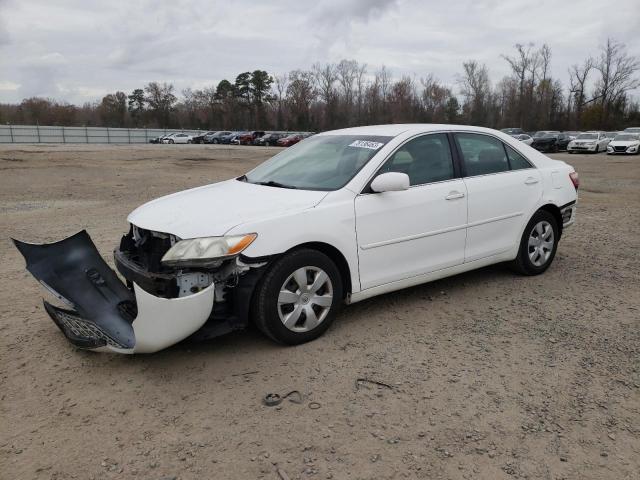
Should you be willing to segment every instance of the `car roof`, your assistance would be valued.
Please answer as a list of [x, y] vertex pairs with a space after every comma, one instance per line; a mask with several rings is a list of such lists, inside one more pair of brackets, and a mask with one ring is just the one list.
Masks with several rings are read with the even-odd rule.
[[387, 124], [385, 125], [374, 125], [370, 126], [354, 127], [318, 133], [319, 136], [328, 135], [350, 135], [385, 136], [396, 136], [407, 132], [413, 134], [425, 133], [441, 131], [463, 131], [483, 133], [495, 133], [500, 131], [488, 128], [464, 125], [446, 124]]

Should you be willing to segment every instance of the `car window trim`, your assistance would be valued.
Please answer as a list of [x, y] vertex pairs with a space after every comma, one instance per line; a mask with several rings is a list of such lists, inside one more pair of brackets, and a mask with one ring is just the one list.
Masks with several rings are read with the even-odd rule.
[[[460, 158], [463, 175], [463, 178], [470, 178], [514, 172], [521, 170], [534, 169], [538, 168], [530, 162], [526, 155], [525, 155], [516, 148], [510, 145], [507, 146], [512, 148], [525, 159], [530, 166], [529, 168], [513, 170], [511, 166], [511, 163], [505, 146], [507, 145], [503, 140], [496, 136], [489, 133], [481, 132], [473, 132], [462, 130], [452, 130], [450, 133], [454, 139], [457, 152]], [[457, 134], [470, 134], [484, 136], [493, 138], [502, 144], [506, 156], [509, 169], [504, 171], [490, 173], [477, 175], [467, 175], [466, 164], [459, 145]]]
[[375, 194], [379, 193], [371, 191], [371, 184], [376, 177], [378, 176], [380, 171], [392, 156], [409, 142], [419, 137], [423, 136], [439, 134], [444, 134], [447, 138], [448, 143], [450, 150], [453, 169], [454, 174], [453, 178], [439, 181], [415, 185], [410, 185], [409, 189], [416, 187], [421, 187], [434, 184], [448, 182], [462, 178], [461, 172], [456, 160], [456, 156], [452, 147], [450, 133], [447, 129], [442, 131], [422, 132], [417, 133], [408, 138], [389, 153], [370, 176], [358, 195], [366, 195]]

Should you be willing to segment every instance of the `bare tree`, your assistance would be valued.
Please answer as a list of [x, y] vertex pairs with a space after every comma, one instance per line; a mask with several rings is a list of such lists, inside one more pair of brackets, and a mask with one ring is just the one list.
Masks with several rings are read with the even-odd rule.
[[593, 68], [594, 60], [590, 57], [584, 61], [583, 66], [574, 65], [569, 69], [570, 91], [570, 97], [574, 98], [575, 112], [575, 128], [581, 128], [581, 118], [583, 109], [586, 102], [586, 86], [589, 75]]
[[504, 55], [501, 56], [509, 63], [514, 75], [518, 81], [519, 86], [518, 93], [518, 115], [519, 125], [522, 129], [524, 125], [525, 109], [525, 97], [527, 85], [527, 73], [536, 72], [534, 67], [537, 62], [538, 57], [536, 53], [533, 49], [533, 43], [526, 46], [517, 43], [515, 46], [517, 54], [512, 57]]
[[599, 72], [600, 77], [596, 85], [596, 97], [600, 99], [600, 103], [602, 107], [600, 114], [600, 127], [608, 127], [608, 119], [609, 113], [613, 105], [621, 100], [629, 90], [633, 90], [640, 85], [640, 79], [635, 76], [640, 68], [640, 61], [635, 57], [628, 55], [624, 45], [608, 37], [606, 44], [602, 47], [599, 59], [595, 63], [595, 69]]
[[319, 97], [325, 106], [325, 119], [324, 123], [327, 125], [333, 125], [335, 120], [335, 113], [338, 93], [335, 86], [338, 77], [337, 72], [336, 65], [328, 63], [324, 65], [318, 64], [313, 65], [312, 70]]
[[276, 120], [276, 124], [278, 129], [284, 129], [284, 108], [285, 98], [287, 90], [289, 78], [287, 73], [279, 75], [275, 76], [274, 79], [275, 86], [277, 111]]
[[491, 93], [491, 89], [486, 65], [480, 65], [476, 60], [471, 60], [463, 63], [463, 67], [464, 73], [459, 79], [462, 94], [465, 98], [465, 103], [462, 108], [466, 113], [469, 121], [473, 124], [484, 125], [487, 120], [487, 114], [486, 106]]

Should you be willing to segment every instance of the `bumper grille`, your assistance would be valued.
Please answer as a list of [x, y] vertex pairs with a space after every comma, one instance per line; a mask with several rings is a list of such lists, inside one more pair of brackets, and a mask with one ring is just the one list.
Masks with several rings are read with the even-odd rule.
[[622, 146], [615, 146], [613, 147], [615, 152], [625, 152], [627, 148], [628, 147]]
[[108, 346], [120, 349], [127, 349], [128, 347], [123, 345], [113, 338], [98, 326], [80, 317], [76, 312], [59, 308], [45, 302], [45, 309], [70, 342], [79, 347], [84, 348], [96, 348], [104, 346]]

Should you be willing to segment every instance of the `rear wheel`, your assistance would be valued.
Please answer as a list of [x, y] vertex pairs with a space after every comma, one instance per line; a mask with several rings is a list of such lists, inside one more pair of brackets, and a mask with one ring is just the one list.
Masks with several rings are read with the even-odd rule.
[[309, 249], [300, 249], [292, 252], [277, 260], [265, 274], [255, 293], [252, 308], [252, 315], [255, 325], [267, 336], [280, 343], [291, 345], [300, 344], [317, 338], [328, 329], [341, 305], [343, 297], [343, 283], [338, 269], [332, 260], [321, 252]]
[[555, 217], [550, 213], [544, 210], [539, 210], [533, 216], [527, 225], [523, 233], [520, 244], [518, 255], [514, 261], [513, 265], [517, 271], [525, 275], [535, 275], [543, 273], [551, 264], [555, 256], [559, 239], [559, 229]]

